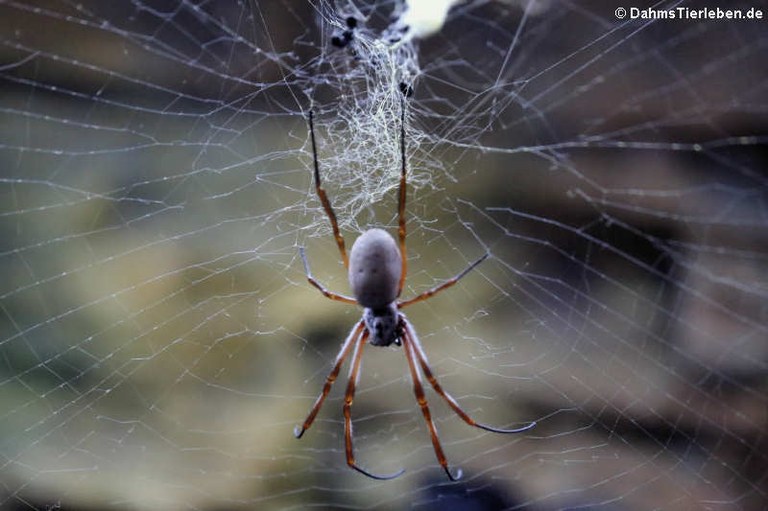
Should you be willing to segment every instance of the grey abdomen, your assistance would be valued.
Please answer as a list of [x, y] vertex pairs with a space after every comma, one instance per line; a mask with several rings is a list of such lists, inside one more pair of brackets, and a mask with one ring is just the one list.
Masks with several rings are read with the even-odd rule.
[[375, 309], [381, 309], [394, 302], [397, 297], [399, 282], [402, 270], [400, 253], [394, 238], [382, 229], [370, 229], [361, 235], [354, 243], [350, 252], [349, 281], [352, 292], [358, 302], [364, 307]]

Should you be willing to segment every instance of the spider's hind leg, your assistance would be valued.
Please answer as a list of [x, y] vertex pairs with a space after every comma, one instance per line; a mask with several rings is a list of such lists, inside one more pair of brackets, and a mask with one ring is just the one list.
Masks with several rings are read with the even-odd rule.
[[308, 117], [313, 157], [315, 189], [324, 209], [324, 210], [330, 221], [334, 237], [338, 247], [342, 261], [346, 269], [350, 267], [344, 239], [340, 232], [338, 224], [337, 218], [328, 198], [326, 192], [322, 186], [319, 168], [319, 163], [317, 153], [312, 110], [310, 110]]

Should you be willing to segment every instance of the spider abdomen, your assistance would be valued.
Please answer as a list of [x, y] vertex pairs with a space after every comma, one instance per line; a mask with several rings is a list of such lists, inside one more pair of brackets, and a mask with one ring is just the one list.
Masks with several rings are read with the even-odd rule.
[[395, 241], [390, 234], [381, 229], [375, 228], [366, 231], [355, 241], [350, 252], [349, 263], [349, 279], [351, 290], [358, 303], [364, 307], [374, 309], [382, 309], [388, 306], [396, 300], [402, 268], [400, 252]]

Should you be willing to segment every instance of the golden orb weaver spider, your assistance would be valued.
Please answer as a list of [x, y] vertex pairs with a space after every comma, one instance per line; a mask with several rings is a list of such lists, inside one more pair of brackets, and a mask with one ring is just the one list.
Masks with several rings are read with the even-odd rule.
[[495, 433], [520, 433], [535, 426], [535, 421], [517, 429], [499, 429], [476, 422], [458, 404], [456, 400], [441, 387], [430, 367], [423, 349], [414, 329], [400, 309], [427, 299], [452, 286], [489, 256], [488, 252], [472, 263], [456, 276], [408, 300], [399, 300], [406, 279], [406, 223], [405, 218], [406, 196], [405, 99], [401, 99], [401, 127], [400, 134], [401, 168], [398, 205], [398, 226], [399, 248], [392, 236], [382, 229], [369, 229], [356, 239], [348, 258], [343, 237], [340, 232], [336, 216], [321, 182], [314, 129], [313, 113], [310, 109], [308, 121], [314, 162], [314, 176], [315, 190], [329, 219], [342, 261], [347, 271], [354, 298], [329, 291], [313, 277], [303, 247], [299, 249], [309, 283], [330, 299], [363, 307], [363, 315], [343, 343], [321, 392], [302, 425], [294, 430], [295, 438], [300, 438], [312, 424], [321, 408], [349, 353], [353, 352], [343, 406], [346, 461], [349, 467], [373, 479], [385, 480], [399, 477], [405, 469], [391, 474], [377, 475], [358, 466], [355, 460], [353, 448], [351, 409], [361, 365], [363, 350], [366, 341], [375, 346], [403, 345], [410, 372], [414, 392], [430, 434], [437, 460], [451, 481], [457, 481], [462, 475], [460, 468], [455, 475], [451, 473], [432, 418], [423, 387], [422, 372], [438, 395], [442, 397], [456, 414], [469, 425]]

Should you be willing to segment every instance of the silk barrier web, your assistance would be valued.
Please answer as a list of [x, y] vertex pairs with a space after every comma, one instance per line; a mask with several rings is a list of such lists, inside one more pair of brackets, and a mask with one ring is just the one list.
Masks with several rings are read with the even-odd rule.
[[[474, 0], [463, 2], [336, 1], [0, 0], [0, 508], [81, 510], [422, 509], [760, 510], [768, 506], [768, 188], [767, 157], [768, 37], [765, 19], [656, 18], [632, 13], [715, 8], [718, 3], [676, 1], [619, 6], [609, 2], [531, 2]], [[299, 441], [293, 436], [323, 385], [341, 343], [360, 317], [362, 309], [326, 299], [307, 283], [298, 248], [304, 247], [316, 278], [332, 291], [349, 294], [347, 278], [314, 184], [308, 113], [313, 110], [321, 174], [348, 245], [365, 229], [380, 226], [396, 236], [402, 99], [406, 104], [408, 275], [403, 296], [411, 297], [453, 276], [487, 252], [489, 257], [451, 289], [406, 309], [441, 384], [477, 421], [504, 429], [538, 422], [523, 434], [503, 435], [467, 426], [427, 384], [427, 396], [449, 463], [465, 475], [453, 484], [440, 469], [413, 391], [402, 347], [367, 347], [352, 413], [357, 461], [372, 473], [407, 472], [393, 481], [373, 481], [345, 466], [343, 405], [346, 365], [316, 421]], [[727, 9], [768, 15], [766, 3], [730, 2]]]

